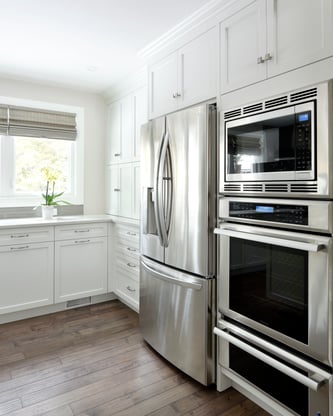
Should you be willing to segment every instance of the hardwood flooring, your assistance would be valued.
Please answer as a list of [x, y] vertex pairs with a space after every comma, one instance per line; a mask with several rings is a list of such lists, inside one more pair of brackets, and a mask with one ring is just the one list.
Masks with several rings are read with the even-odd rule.
[[117, 300], [100, 304], [70, 310], [7, 324], [0, 325], [0, 415], [23, 416], [107, 416], [111, 415], [124, 416], [177, 416], [182, 415], [205, 416], [263, 416], [268, 414], [232, 388], [219, 394], [213, 386], [207, 388], [189, 378], [163, 359], [143, 341], [138, 322], [138, 315]]

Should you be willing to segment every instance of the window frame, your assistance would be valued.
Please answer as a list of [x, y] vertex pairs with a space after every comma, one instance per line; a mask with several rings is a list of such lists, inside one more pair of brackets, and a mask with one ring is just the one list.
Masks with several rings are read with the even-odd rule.
[[[53, 103], [5, 97], [0, 97], [1, 104], [20, 106], [43, 109], [51, 111], [56, 111], [71, 112], [76, 114], [77, 130], [77, 138], [73, 142], [73, 147], [71, 165], [71, 176], [72, 192], [63, 194], [63, 199], [68, 201], [72, 204], [78, 205], [82, 205], [84, 201], [84, 129], [84, 111], [82, 107], [71, 106]], [[8, 172], [8, 165], [14, 176], [15, 172], [14, 148], [13, 139], [5, 143], [0, 143], [0, 159], [1, 163], [0, 168], [0, 187], [5, 193], [0, 194], [0, 207], [12, 207], [35, 206], [42, 205], [42, 195], [30, 194], [17, 195], [9, 193], [14, 191], [14, 178], [3, 172]], [[4, 158], [4, 151], [7, 154]], [[5, 142], [5, 140], [0, 141]]]

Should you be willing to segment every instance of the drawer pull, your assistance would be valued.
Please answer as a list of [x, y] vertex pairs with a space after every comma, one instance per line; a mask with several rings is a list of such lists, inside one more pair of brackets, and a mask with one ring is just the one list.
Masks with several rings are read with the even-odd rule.
[[137, 236], [137, 234], [133, 232], [127, 232], [127, 235], [133, 236]]
[[136, 289], [133, 289], [129, 286], [127, 286], [126, 289], [131, 292], [136, 292]]
[[134, 268], [138, 267], [134, 264], [129, 262], [130, 263], [127, 263], [128, 266]]
[[137, 249], [129, 247], [128, 246], [127, 250], [132, 252], [136, 252], [137, 250]]
[[75, 244], [79, 244], [88, 243], [90, 242], [89, 238], [88, 240], [77, 240], [76, 239]]
[[83, 233], [90, 232], [90, 229], [84, 229], [80, 230], [74, 230], [75, 233]]
[[11, 238], [25, 238], [29, 237], [29, 234], [19, 234], [15, 235], [11, 235]]
[[121, 156], [121, 153], [114, 153], [114, 156], [117, 157]]
[[28, 244], [27, 246], [12, 247], [9, 249], [14, 251], [15, 250], [22, 250], [27, 249], [29, 248]]

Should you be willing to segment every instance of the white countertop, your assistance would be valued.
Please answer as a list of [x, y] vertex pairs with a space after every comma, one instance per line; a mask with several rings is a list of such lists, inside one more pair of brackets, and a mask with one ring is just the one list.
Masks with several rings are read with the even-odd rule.
[[0, 229], [3, 228], [27, 227], [42, 226], [58, 225], [69, 224], [86, 223], [95, 222], [112, 222], [112, 219], [110, 215], [105, 215], [102, 214], [98, 215], [81, 215], [61, 216], [57, 217], [57, 216], [50, 220], [45, 220], [41, 217], [35, 218], [22, 218], [4, 219], [0, 219]]

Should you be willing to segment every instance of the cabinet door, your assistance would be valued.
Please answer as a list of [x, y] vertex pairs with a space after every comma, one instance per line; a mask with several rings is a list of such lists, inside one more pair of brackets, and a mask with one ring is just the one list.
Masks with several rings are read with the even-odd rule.
[[0, 260], [1, 268], [0, 291], [0, 314], [8, 313], [53, 304], [53, 255], [54, 243], [48, 243], [42, 243], [24, 244], [0, 247]]
[[128, 162], [132, 160], [134, 152], [134, 98], [132, 94], [127, 96], [120, 101], [121, 109], [121, 136], [120, 153], [119, 162]]
[[149, 117], [152, 118], [175, 111], [177, 107], [178, 94], [181, 94], [177, 89], [177, 52], [169, 55], [160, 61], [152, 65], [149, 69]]
[[57, 303], [85, 297], [102, 294], [107, 292], [107, 237], [101, 237], [99, 238], [80, 238], [73, 240], [59, 241], [55, 243], [55, 302]]
[[106, 174], [105, 172], [106, 179], [105, 184], [106, 182], [105, 196], [106, 194], [106, 214], [117, 215], [119, 214], [120, 188], [119, 181], [119, 169], [118, 165], [112, 165], [106, 167]]
[[107, 113], [107, 125], [106, 148], [106, 164], [115, 163], [119, 161], [121, 154], [121, 107], [120, 102], [116, 102], [109, 106]]
[[148, 113], [147, 92], [147, 88], [145, 87], [135, 92], [134, 97], [134, 127], [135, 125], [134, 132], [134, 149], [133, 160], [140, 160], [140, 150], [141, 130], [141, 126], [148, 121]]
[[215, 27], [192, 41], [179, 50], [179, 54], [178, 59], [179, 65], [178, 84], [181, 95], [178, 99], [178, 103], [182, 108], [215, 97], [217, 93], [218, 56], [217, 52], [218, 46], [218, 29]]
[[265, 79], [266, 75], [266, 62], [259, 59], [264, 57], [266, 53], [266, 0], [257, 0], [221, 23], [221, 91], [222, 93], [245, 86], [258, 81]]
[[140, 164], [138, 163], [133, 163], [132, 166], [132, 181], [133, 185], [132, 198], [132, 218], [137, 219], [141, 218], [140, 217], [140, 206], [141, 196], [140, 175]]
[[272, 56], [272, 60], [268, 62], [268, 75], [271, 76], [305, 65], [332, 55], [333, 49], [333, 4], [331, 0], [295, 0], [291, 1], [279, 0], [268, 0], [268, 7], [267, 11], [268, 21], [268, 51]]
[[118, 215], [123, 217], [132, 218], [132, 204], [133, 192], [132, 169], [132, 164], [120, 164], [119, 167], [119, 190], [120, 188], [119, 197], [119, 211]]

